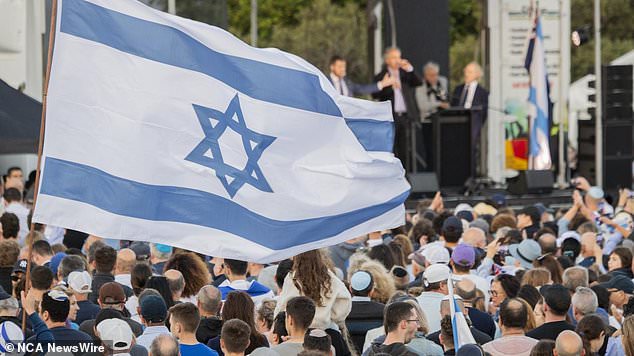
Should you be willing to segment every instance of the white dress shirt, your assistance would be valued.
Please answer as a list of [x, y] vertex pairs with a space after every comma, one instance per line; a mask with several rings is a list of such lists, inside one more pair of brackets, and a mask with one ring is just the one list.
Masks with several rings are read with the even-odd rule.
[[403, 114], [407, 112], [407, 108], [404, 99], [400, 78], [400, 73], [399, 69], [394, 70], [388, 67], [388, 71], [391, 77], [396, 78], [397, 83], [393, 86], [394, 98], [394, 112], [398, 114]]
[[344, 78], [341, 78], [332, 73], [330, 73], [330, 77], [333, 84], [338, 93], [345, 96], [350, 96], [349, 90], [345, 82]]
[[24, 246], [26, 236], [30, 229], [27, 222], [28, 220], [29, 210], [19, 202], [12, 202], [5, 207], [5, 212], [14, 214], [18, 217], [19, 221], [19, 230], [17, 238], [20, 246]]

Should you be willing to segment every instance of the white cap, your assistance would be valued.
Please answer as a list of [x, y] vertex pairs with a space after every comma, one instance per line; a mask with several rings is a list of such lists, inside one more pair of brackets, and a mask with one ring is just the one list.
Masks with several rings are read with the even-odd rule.
[[433, 264], [426, 268], [423, 274], [423, 278], [426, 283], [435, 283], [448, 280], [450, 276], [450, 270], [448, 266], [443, 264]]
[[556, 243], [558, 248], [562, 246], [563, 242], [569, 238], [572, 238], [580, 242], [581, 241], [580, 236], [576, 231], [571, 230], [565, 232], [559, 237], [556, 239]]
[[68, 285], [73, 291], [75, 293], [86, 294], [92, 292], [91, 288], [92, 280], [90, 274], [86, 271], [74, 271], [69, 274], [67, 279]]
[[473, 207], [466, 203], [459, 203], [454, 210], [454, 215], [457, 215], [459, 212], [464, 211], [472, 212], [473, 214]]
[[423, 246], [421, 253], [430, 264], [436, 264], [441, 263], [448, 264], [450, 260], [450, 256], [448, 250], [444, 246], [443, 242], [434, 242]]
[[99, 338], [105, 343], [108, 348], [114, 351], [119, 351], [131, 349], [134, 334], [126, 321], [119, 319], [113, 318], [111, 319], [105, 319], [98, 324], [96, 328], [99, 334]]

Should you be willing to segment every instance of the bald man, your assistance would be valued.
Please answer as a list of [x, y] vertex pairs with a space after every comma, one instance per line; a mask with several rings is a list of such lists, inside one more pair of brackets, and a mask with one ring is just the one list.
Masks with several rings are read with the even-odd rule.
[[[474, 327], [493, 338], [495, 337], [496, 327], [492, 317], [487, 313], [481, 311], [474, 307], [477, 296], [475, 283], [469, 279], [464, 278], [457, 282], [456, 285], [455, 293], [462, 298], [466, 309], [466, 313], [471, 321]], [[485, 297], [488, 293], [484, 292]]]
[[556, 340], [556, 344], [554, 352], [554, 356], [585, 356], [585, 351], [583, 347], [583, 343], [581, 337], [573, 331], [568, 330], [560, 333]]
[[126, 248], [120, 250], [117, 254], [114, 277], [115, 277], [115, 281], [127, 287], [132, 288], [131, 281], [131, 273], [132, 269], [136, 262], [136, 255], [134, 251], [130, 249]]
[[545, 254], [550, 253], [554, 255], [557, 251], [557, 247], [556, 236], [552, 234], [548, 233], [545, 233], [538, 238], [538, 242], [541, 248], [542, 252], [542, 254]]
[[463, 242], [477, 248], [486, 249], [486, 235], [482, 229], [475, 227], [471, 227], [464, 231], [462, 238]]
[[183, 301], [181, 298], [185, 285], [184, 277], [180, 271], [172, 269], [165, 271], [163, 275], [165, 276], [168, 282], [170, 290], [172, 294], [172, 297], [175, 302], [179, 301]]

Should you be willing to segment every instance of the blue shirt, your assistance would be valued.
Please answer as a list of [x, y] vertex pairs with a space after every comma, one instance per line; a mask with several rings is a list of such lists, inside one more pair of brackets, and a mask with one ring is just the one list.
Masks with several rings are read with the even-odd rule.
[[199, 356], [197, 355], [206, 356], [218, 356], [218, 353], [202, 343], [199, 343], [195, 345], [188, 345], [180, 344], [179, 347], [182, 356]]

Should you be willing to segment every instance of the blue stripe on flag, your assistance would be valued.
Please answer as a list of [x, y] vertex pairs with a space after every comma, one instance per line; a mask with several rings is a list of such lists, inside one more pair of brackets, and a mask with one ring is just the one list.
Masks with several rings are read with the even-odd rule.
[[289, 68], [216, 52], [185, 33], [172, 27], [123, 14], [82, 0], [65, 0], [62, 7], [61, 32], [97, 42], [124, 52], [158, 62], [202, 73], [221, 81], [239, 91], [256, 99], [299, 109], [341, 117], [341, 112], [331, 97], [322, 89], [317, 75]]
[[258, 214], [226, 198], [206, 192], [182, 187], [150, 185], [114, 176], [96, 168], [73, 162], [46, 157], [40, 193], [61, 198], [82, 202], [114, 214], [153, 221], [165, 221], [192, 224], [216, 229], [228, 232], [275, 250], [280, 250], [334, 236], [357, 225], [379, 216], [403, 204], [409, 194], [409, 190], [383, 203], [342, 214], [302, 220], [290, 221], [274, 220]]
[[368, 119], [350, 119], [346, 118], [345, 120], [347, 125], [352, 131], [364, 148], [368, 151], [377, 151], [392, 152], [393, 148], [394, 134], [394, 123], [389, 121], [383, 121]]

